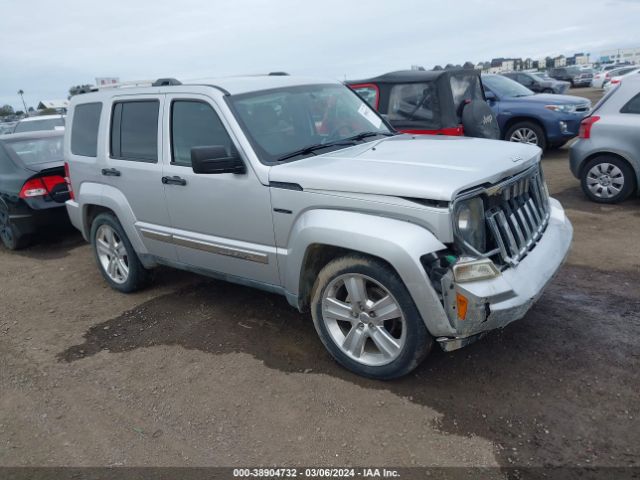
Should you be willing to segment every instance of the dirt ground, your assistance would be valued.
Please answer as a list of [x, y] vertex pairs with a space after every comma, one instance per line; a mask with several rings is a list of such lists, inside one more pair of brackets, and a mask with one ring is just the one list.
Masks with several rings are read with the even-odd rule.
[[[258, 465], [461, 466], [638, 466], [640, 459], [640, 202], [637, 198], [613, 207], [588, 203], [568, 169], [568, 150], [549, 152], [542, 161], [551, 193], [563, 203], [575, 227], [575, 238], [568, 262], [526, 318], [464, 349], [449, 353], [435, 351], [412, 375], [394, 382], [368, 381], [351, 374], [333, 363], [322, 347], [309, 318], [288, 307], [285, 298], [168, 269], [159, 270], [153, 286], [135, 295], [121, 295], [108, 288], [100, 277], [89, 248], [75, 232], [49, 236], [39, 244], [17, 254], [0, 249], [0, 466], [254, 466]], [[594, 96], [589, 89], [577, 93]]]

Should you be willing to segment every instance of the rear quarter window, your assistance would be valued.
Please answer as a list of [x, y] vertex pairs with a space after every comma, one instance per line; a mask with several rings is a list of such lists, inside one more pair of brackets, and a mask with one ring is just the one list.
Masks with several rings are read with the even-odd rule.
[[74, 112], [71, 133], [71, 154], [92, 157], [97, 157], [97, 143], [99, 124], [102, 107], [102, 103], [96, 103], [80, 104], [75, 107]]

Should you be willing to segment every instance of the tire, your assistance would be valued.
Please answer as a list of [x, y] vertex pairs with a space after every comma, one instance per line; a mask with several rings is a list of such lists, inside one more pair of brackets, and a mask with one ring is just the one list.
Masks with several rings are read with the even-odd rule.
[[485, 101], [471, 101], [463, 106], [461, 117], [465, 136], [479, 138], [496, 139], [500, 139], [500, 129], [495, 114]]
[[592, 159], [585, 164], [582, 170], [581, 177], [581, 186], [586, 196], [591, 200], [598, 203], [611, 204], [622, 202], [629, 197], [632, 193], [636, 191], [636, 177], [633, 168], [625, 161], [613, 155], [601, 155]]
[[[332, 261], [323, 268], [316, 279], [312, 294], [311, 308], [314, 325], [323, 344], [336, 361], [344, 367], [359, 375], [380, 380], [388, 380], [406, 375], [418, 366], [432, 348], [433, 342], [413, 301], [402, 281], [392, 269], [381, 261], [359, 255], [350, 255]], [[364, 298], [364, 305], [353, 302], [349, 298], [356, 295]]]
[[[529, 121], [520, 121], [522, 122], [517, 122], [510, 126], [506, 133], [503, 140], [515, 142], [532, 144], [537, 146], [544, 150], [547, 148], [546, 136], [544, 131], [541, 126], [536, 123]], [[521, 137], [521, 141], [517, 139]]]
[[26, 235], [21, 234], [16, 227], [10, 220], [8, 211], [5, 206], [0, 206], [0, 238], [4, 246], [8, 249], [13, 251], [23, 249], [29, 245], [30, 237]]
[[150, 272], [146, 270], [140, 261], [120, 223], [114, 215], [107, 213], [102, 213], [94, 218], [91, 228], [91, 242], [98, 267], [105, 280], [114, 289], [126, 293], [132, 293], [144, 287], [150, 279]]

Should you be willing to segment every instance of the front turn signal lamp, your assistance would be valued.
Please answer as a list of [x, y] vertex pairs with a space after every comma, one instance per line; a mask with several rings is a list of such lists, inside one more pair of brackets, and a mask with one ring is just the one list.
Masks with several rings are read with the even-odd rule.
[[496, 277], [501, 273], [490, 259], [481, 259], [472, 261], [456, 263], [453, 267], [454, 280], [458, 283], [468, 282], [488, 279]]

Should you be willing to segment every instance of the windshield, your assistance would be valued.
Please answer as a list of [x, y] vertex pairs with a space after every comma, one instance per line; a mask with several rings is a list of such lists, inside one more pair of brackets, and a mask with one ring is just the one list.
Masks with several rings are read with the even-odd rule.
[[546, 80], [551, 80], [551, 77], [545, 72], [539, 72], [531, 74], [539, 78]]
[[[390, 132], [378, 114], [356, 94], [344, 85], [336, 84], [327, 85], [309, 85], [288, 87], [231, 96], [229, 101], [236, 116], [261, 160], [267, 163], [273, 163], [296, 152], [313, 146], [330, 144], [333, 149], [343, 148], [355, 144], [351, 137], [371, 132], [371, 136], [363, 136], [360, 142], [377, 138], [375, 133], [386, 134]], [[313, 154], [306, 151], [295, 156], [300, 157]], [[328, 145], [326, 150], [320, 150], [324, 153], [330, 150]]]
[[483, 84], [499, 97], [523, 97], [533, 95], [533, 92], [519, 83], [504, 76], [492, 75], [482, 76]]
[[20, 140], [6, 142], [5, 145], [16, 154], [25, 165], [33, 165], [50, 162], [63, 162], [63, 136], [56, 136], [44, 138]]
[[46, 119], [38, 120], [22, 121], [17, 124], [14, 133], [29, 132], [36, 131], [53, 130], [57, 127], [65, 127], [64, 117], [59, 118]]

